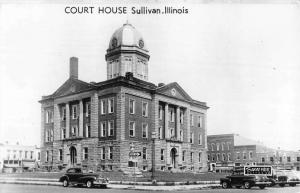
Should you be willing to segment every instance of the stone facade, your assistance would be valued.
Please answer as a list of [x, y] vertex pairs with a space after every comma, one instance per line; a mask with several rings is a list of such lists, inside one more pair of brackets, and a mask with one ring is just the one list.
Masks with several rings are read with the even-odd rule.
[[[141, 170], [151, 171], [153, 164], [156, 170], [163, 170], [203, 172], [207, 170], [207, 137], [206, 112], [208, 108], [206, 103], [197, 101], [191, 98], [176, 82], [158, 86], [146, 81], [148, 77], [148, 62], [147, 68], [139, 67], [144, 63], [135, 63], [136, 68], [143, 68], [146, 76], [142, 78], [138, 76], [139, 70], [136, 75], [128, 68], [122, 67], [122, 73], [117, 74], [115, 78], [108, 76], [108, 80], [97, 83], [88, 83], [78, 80], [77, 60], [73, 57], [70, 64], [71, 70], [70, 78], [51, 95], [44, 96], [41, 101], [42, 124], [41, 129], [41, 161], [44, 167], [51, 169], [60, 169], [73, 166], [83, 167], [87, 170], [101, 171], [124, 170], [136, 166]], [[113, 45], [108, 51], [106, 56], [108, 59], [116, 57], [128, 49], [128, 45]], [[139, 42], [131, 46], [127, 51], [140, 57], [145, 45]], [[133, 152], [141, 152], [141, 157], [133, 157], [129, 155]], [[124, 66], [122, 60], [120, 66]], [[132, 30], [133, 36], [136, 31]], [[137, 52], [133, 51], [135, 47]], [[149, 57], [147, 54], [147, 62]], [[108, 73], [112, 73], [111, 69]]]

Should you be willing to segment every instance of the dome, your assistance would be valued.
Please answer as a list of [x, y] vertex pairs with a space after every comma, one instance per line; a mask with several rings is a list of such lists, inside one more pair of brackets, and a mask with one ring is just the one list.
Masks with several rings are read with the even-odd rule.
[[127, 23], [125, 24], [114, 32], [110, 40], [109, 45], [109, 49], [113, 49], [120, 46], [135, 46], [141, 49], [146, 50], [146, 46], [144, 42], [144, 40], [141, 35], [131, 24]]

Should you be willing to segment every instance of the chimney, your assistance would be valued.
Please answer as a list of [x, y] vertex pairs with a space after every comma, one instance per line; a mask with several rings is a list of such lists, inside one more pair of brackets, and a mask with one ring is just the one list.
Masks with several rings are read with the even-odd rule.
[[78, 79], [78, 58], [76, 57], [71, 57], [70, 60], [70, 78]]

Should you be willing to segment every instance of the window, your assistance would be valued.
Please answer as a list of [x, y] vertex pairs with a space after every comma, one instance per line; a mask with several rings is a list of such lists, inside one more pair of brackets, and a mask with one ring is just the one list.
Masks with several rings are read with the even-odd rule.
[[194, 126], [194, 122], [193, 115], [191, 112], [190, 117], [190, 126]]
[[222, 155], [222, 161], [225, 161], [226, 160], [226, 156], [224, 152]]
[[143, 155], [142, 153], [143, 160], [146, 160], [147, 158], [147, 151], [146, 147], [143, 147], [143, 152], [142, 150]]
[[61, 118], [62, 121], [66, 120], [66, 107], [62, 107], [62, 111]]
[[203, 127], [203, 123], [201, 122], [203, 122], [203, 118], [200, 116], [198, 116], [198, 125], [197, 126], [201, 128]]
[[230, 150], [231, 142], [227, 142], [227, 149]]
[[108, 136], [113, 136], [114, 134], [114, 121], [112, 120], [113, 121], [108, 121]]
[[[46, 162], [50, 161], [49, 160], [49, 151], [46, 151]], [[25, 151], [25, 158], [27, 158], [27, 151]]]
[[180, 133], [180, 140], [183, 141], [183, 130], [181, 128]]
[[199, 134], [198, 138], [199, 136], [198, 140], [198, 144], [201, 145], [202, 145], [202, 134]]
[[251, 150], [249, 153], [249, 159], [252, 159], [253, 157], [253, 152]]
[[212, 142], [211, 147], [211, 151], [214, 151], [214, 144]]
[[215, 157], [213, 153], [211, 156], [213, 162], [214, 160], [215, 162]]
[[106, 137], [106, 122], [101, 122], [100, 125], [100, 136], [102, 137]]
[[202, 159], [202, 152], [199, 152], [199, 161], [198, 159], [199, 163], [200, 163]]
[[129, 99], [129, 113], [131, 114], [135, 114], [135, 101], [133, 99]]
[[272, 162], [274, 161], [274, 158], [272, 157], [269, 158], [271, 163]]
[[71, 129], [71, 136], [76, 136], [77, 132], [76, 134], [77, 130], [77, 127], [75, 126], [74, 125]]
[[[33, 159], [33, 153], [35, 152], [31, 151], [30, 154], [30, 159]], [[15, 157], [16, 157], [15, 153], [14, 156]]]
[[224, 149], [225, 143], [222, 143], [221, 148], [222, 151], [226, 150]]
[[184, 119], [184, 115], [183, 110], [180, 110], [180, 124], [183, 124]]
[[185, 159], [185, 155], [186, 151], [184, 151], [186, 150], [182, 151], [182, 160], [184, 163]]
[[113, 146], [110, 146], [108, 150], [109, 152], [108, 151], [109, 157], [109, 159], [113, 159]]
[[40, 160], [40, 155], [41, 155], [39, 151], [38, 153], [38, 160]]
[[115, 99], [111, 98], [109, 99], [108, 100], [108, 113], [113, 113], [114, 111], [114, 100]]
[[46, 123], [53, 123], [53, 111], [48, 110], [47, 112], [46, 110]]
[[291, 157], [289, 155], [287, 158], [287, 162], [291, 162]]
[[231, 153], [228, 153], [227, 156], [227, 160], [230, 161], [231, 161]]
[[147, 117], [148, 115], [148, 103], [147, 102], [143, 102], [142, 105], [142, 115], [143, 117]]
[[78, 106], [74, 105], [72, 107], [72, 119], [77, 119], [78, 115], [77, 114], [77, 107]]
[[246, 152], [243, 152], [243, 158], [244, 160], [247, 159], [246, 154]]
[[159, 135], [159, 139], [163, 139], [162, 127], [160, 126], [158, 129]]
[[300, 157], [297, 157], [297, 162], [300, 162]]
[[130, 121], [129, 124], [129, 136], [131, 137], [135, 137], [135, 122]]
[[66, 137], [66, 128], [61, 128], [61, 139], [65, 139]]
[[175, 137], [175, 133], [174, 128], [169, 128], [170, 133], [170, 137], [173, 138]]
[[62, 161], [63, 159], [63, 153], [62, 149], [59, 149], [59, 161]]
[[19, 151], [19, 159], [22, 159], [22, 151]]
[[217, 161], [220, 161], [220, 154], [219, 153], [215, 154], [217, 155]]
[[159, 105], [159, 119], [162, 120], [163, 118], [163, 110], [161, 105]]
[[105, 147], [102, 147], [101, 152], [101, 159], [104, 160], [105, 160], [105, 156], [106, 158], [105, 153]]
[[194, 133], [192, 131], [190, 134], [190, 143], [194, 143]]
[[90, 117], [91, 112], [90, 103], [86, 103], [86, 117]]
[[147, 123], [143, 123], [142, 126], [142, 137], [144, 138], [148, 138], [148, 124]]
[[194, 157], [194, 152], [191, 152], [190, 154], [190, 158], [191, 158], [190, 162], [193, 163]]
[[91, 138], [91, 129], [89, 124], [86, 124], [85, 137], [89, 138], [90, 136]]
[[54, 130], [52, 128], [50, 131], [50, 141], [53, 141], [54, 139]]
[[237, 159], [238, 160], [240, 160], [240, 153], [238, 152], [236, 153]]
[[106, 114], [106, 101], [105, 100], [101, 100], [101, 112], [102, 116], [104, 114]]
[[173, 108], [171, 108], [169, 112], [169, 120], [172, 122], [176, 121], [175, 120], [175, 113]]
[[220, 150], [220, 146], [218, 142], [216, 145], [216, 151], [219, 151]]
[[163, 162], [164, 158], [164, 149], [161, 149], [161, 159]]
[[263, 156], [261, 159], [262, 163], [266, 162], [265, 161], [265, 158]]
[[207, 154], [207, 161], [210, 161], [210, 156], [211, 155]]

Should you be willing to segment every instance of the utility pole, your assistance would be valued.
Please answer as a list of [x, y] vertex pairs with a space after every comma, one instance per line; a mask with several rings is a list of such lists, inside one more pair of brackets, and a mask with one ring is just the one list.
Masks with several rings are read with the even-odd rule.
[[157, 132], [153, 131], [151, 136], [152, 140], [152, 171], [151, 180], [153, 181], [155, 178], [155, 145], [156, 133]]

